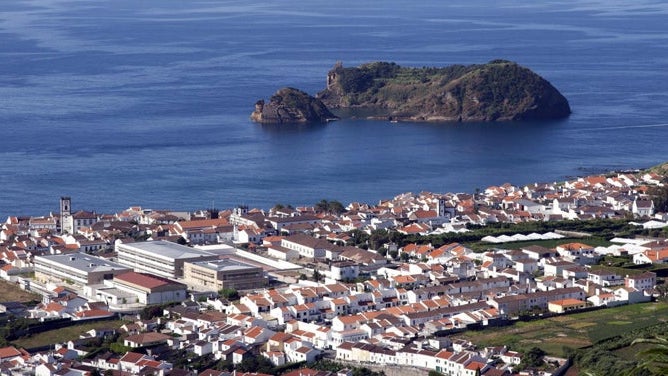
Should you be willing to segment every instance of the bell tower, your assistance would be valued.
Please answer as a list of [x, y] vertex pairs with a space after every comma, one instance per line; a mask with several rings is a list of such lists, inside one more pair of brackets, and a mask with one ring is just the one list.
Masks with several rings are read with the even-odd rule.
[[233, 212], [234, 214], [240, 217], [241, 216], [247, 215], [248, 211], [248, 206], [244, 205], [240, 205], [236, 207]]
[[61, 234], [68, 233], [73, 233], [73, 219], [71, 213], [71, 198], [68, 196], [64, 196], [60, 198], [60, 230]]
[[69, 197], [64, 196], [60, 198], [60, 211], [61, 221], [63, 216], [71, 215], [71, 198]]
[[437, 216], [440, 217], [446, 217], [446, 210], [445, 199], [441, 198], [438, 199], [437, 208]]

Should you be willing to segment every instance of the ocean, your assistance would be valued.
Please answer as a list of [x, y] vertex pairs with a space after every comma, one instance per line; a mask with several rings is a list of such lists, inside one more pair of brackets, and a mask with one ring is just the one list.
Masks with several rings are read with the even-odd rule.
[[[112, 213], [134, 205], [155, 209], [195, 210], [214, 206], [223, 210], [241, 204], [268, 209], [275, 204], [310, 205], [324, 199], [375, 203], [403, 192], [468, 192], [508, 182], [518, 185], [561, 180], [575, 176], [621, 169], [645, 168], [668, 160], [668, 27], [668, 2], [646, 0], [591, 1], [418, 1], [313, 1], [97, 0], [3, 0], [0, 11], [0, 219], [10, 215], [44, 215], [57, 210], [60, 196], [71, 196], [73, 209]], [[324, 88], [327, 71], [339, 60], [347, 67], [378, 60], [418, 67], [484, 63], [494, 59], [513, 60], [546, 78], [567, 97], [574, 113], [567, 119], [553, 122], [497, 123], [393, 123], [382, 121], [347, 120], [308, 126], [262, 126], [248, 121], [255, 102], [288, 85], [314, 94]]]

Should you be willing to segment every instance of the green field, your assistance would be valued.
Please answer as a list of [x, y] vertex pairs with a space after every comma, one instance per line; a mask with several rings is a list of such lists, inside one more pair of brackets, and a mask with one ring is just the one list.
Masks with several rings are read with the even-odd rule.
[[591, 345], [595, 342], [633, 330], [648, 327], [658, 322], [668, 320], [668, 302], [654, 302], [617, 307], [582, 313], [558, 316], [530, 322], [519, 322], [511, 326], [499, 328], [491, 328], [478, 331], [468, 331], [453, 337], [458, 338], [463, 338], [471, 341], [480, 347], [508, 345], [511, 349], [522, 352], [536, 346], [555, 356], [564, 356], [565, 348], [575, 349]]
[[18, 347], [29, 348], [37, 347], [59, 343], [63, 343], [72, 340], [78, 339], [80, 335], [89, 330], [96, 328], [118, 328], [128, 322], [121, 320], [114, 320], [112, 321], [102, 321], [86, 323], [40, 333], [31, 336], [23, 337], [13, 341], [12, 344]]

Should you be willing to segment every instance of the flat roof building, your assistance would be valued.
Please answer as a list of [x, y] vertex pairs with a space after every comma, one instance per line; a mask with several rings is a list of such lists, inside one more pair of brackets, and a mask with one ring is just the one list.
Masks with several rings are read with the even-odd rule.
[[226, 288], [232, 288], [238, 290], [252, 289], [264, 287], [268, 282], [261, 267], [254, 266], [233, 260], [225, 259], [218, 260], [195, 262], [188, 262], [184, 264], [184, 279], [189, 286], [203, 288], [217, 291]]
[[138, 302], [144, 304], [160, 304], [177, 301], [182, 301], [186, 299], [186, 285], [160, 277], [144, 273], [129, 272], [118, 275], [114, 278], [114, 286], [119, 289], [133, 294], [138, 297]]
[[43, 283], [50, 282], [64, 282], [81, 287], [93, 284], [101, 284], [105, 280], [112, 280], [115, 275], [126, 273], [133, 270], [130, 267], [104, 259], [83, 253], [72, 253], [74, 254], [58, 255], [35, 256], [34, 260], [35, 270], [35, 279]]
[[178, 278], [183, 277], [184, 270], [183, 266], [185, 262], [190, 262], [216, 260], [219, 256], [210, 252], [185, 246], [175, 243], [164, 241], [151, 241], [149, 242], [143, 242], [123, 244], [116, 244], [116, 250], [119, 263], [126, 266], [134, 269], [134, 271], [148, 273], [167, 278]]

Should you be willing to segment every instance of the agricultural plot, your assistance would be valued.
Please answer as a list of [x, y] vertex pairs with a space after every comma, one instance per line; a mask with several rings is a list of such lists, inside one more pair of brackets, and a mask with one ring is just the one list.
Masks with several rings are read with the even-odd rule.
[[560, 316], [529, 322], [519, 322], [509, 327], [485, 329], [478, 331], [467, 331], [455, 337], [464, 338], [480, 346], [499, 346], [506, 345], [515, 350], [524, 351], [536, 346], [555, 356], [564, 356], [566, 348], [575, 349], [585, 347], [604, 339], [610, 338], [635, 329], [645, 328], [658, 322], [668, 320], [668, 302], [655, 302], [617, 307], [588, 312]]

